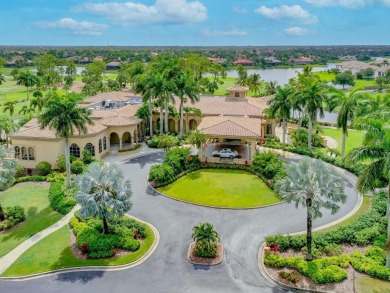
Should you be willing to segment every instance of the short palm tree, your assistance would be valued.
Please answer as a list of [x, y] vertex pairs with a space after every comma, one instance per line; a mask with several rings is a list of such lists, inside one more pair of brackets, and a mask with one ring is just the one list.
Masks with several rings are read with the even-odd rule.
[[254, 96], [257, 96], [259, 93], [261, 86], [261, 78], [260, 74], [254, 73], [250, 75], [249, 76], [246, 82], [248, 86], [250, 91], [254, 93]]
[[67, 176], [67, 186], [70, 187], [70, 164], [69, 141], [69, 137], [73, 135], [76, 130], [80, 133], [87, 133], [87, 125], [91, 125], [94, 123], [90, 118], [91, 110], [82, 107], [78, 107], [77, 104], [81, 101], [83, 97], [77, 94], [72, 94], [64, 98], [65, 97], [54, 96], [48, 101], [39, 117], [40, 128], [42, 129], [47, 127], [55, 131], [56, 135], [60, 138], [65, 139], [65, 152]]
[[213, 244], [214, 244], [219, 242], [220, 238], [218, 234], [214, 229], [213, 225], [209, 223], [200, 223], [199, 226], [194, 226], [193, 231], [192, 237], [193, 239], [196, 243], [201, 242], [205, 243], [209, 249]]
[[272, 116], [280, 117], [283, 121], [282, 125], [283, 129], [282, 143], [286, 143], [286, 132], [287, 120], [290, 116], [292, 108], [292, 96], [294, 92], [292, 88], [287, 86], [283, 87], [278, 86], [276, 89], [275, 97], [268, 102], [269, 106], [270, 106], [269, 111]]
[[38, 84], [40, 79], [29, 71], [24, 71], [19, 74], [17, 78], [17, 84], [20, 85], [24, 85], [27, 89], [27, 101], [29, 98], [29, 88], [34, 86]]
[[13, 116], [15, 109], [16, 102], [12, 101], [7, 101], [9, 102], [4, 103], [4, 106], [3, 113], [9, 112], [11, 117]]
[[22, 114], [26, 116], [27, 114], [27, 116], [31, 116], [31, 115], [34, 111], [34, 109], [30, 107], [26, 106], [28, 105], [22, 105], [24, 106], [20, 109], [19, 114]]
[[170, 179], [174, 176], [174, 172], [171, 166], [170, 166], [166, 164], [159, 164], [157, 165], [153, 165], [150, 170], [149, 175], [149, 181], [165, 182], [166, 181]]
[[79, 189], [76, 193], [76, 199], [81, 206], [80, 215], [83, 218], [96, 217], [102, 219], [103, 223], [103, 233], [106, 234], [109, 232], [108, 227], [108, 220], [116, 215], [122, 216], [129, 211], [132, 205], [130, 199], [132, 195], [131, 184], [129, 180], [124, 181], [124, 174], [117, 164], [94, 162], [89, 165], [87, 173], [78, 175], [76, 178], [76, 185]]
[[319, 160], [304, 158], [298, 163], [292, 163], [286, 166], [286, 178], [279, 180], [275, 183], [275, 188], [279, 195], [289, 203], [294, 202], [297, 208], [300, 204], [307, 209], [307, 260], [312, 260], [312, 220], [322, 216], [321, 208], [331, 209], [332, 214], [337, 212], [339, 208], [338, 202], [344, 203], [346, 199], [344, 192], [344, 184], [341, 176], [337, 174], [334, 168]]
[[196, 145], [199, 150], [205, 142], [206, 142], [207, 138], [200, 130], [195, 130], [190, 132], [187, 138], [188, 143], [193, 144], [191, 145]]
[[167, 134], [163, 134], [159, 136], [158, 143], [158, 148], [162, 148], [166, 150], [168, 150], [173, 147], [176, 146], [178, 142], [177, 138], [171, 135]]

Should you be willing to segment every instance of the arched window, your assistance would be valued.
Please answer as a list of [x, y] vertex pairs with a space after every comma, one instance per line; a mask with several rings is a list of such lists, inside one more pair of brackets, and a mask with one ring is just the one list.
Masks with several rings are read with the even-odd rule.
[[99, 153], [103, 152], [102, 151], [102, 139], [99, 139]]
[[35, 154], [34, 149], [33, 147], [29, 147], [28, 150], [28, 159], [31, 160], [35, 160]]
[[268, 135], [272, 135], [272, 125], [271, 124], [267, 124], [266, 130], [266, 134]]
[[26, 147], [22, 147], [21, 150], [22, 160], [28, 160], [27, 151]]
[[80, 158], [80, 149], [77, 144], [72, 144], [70, 147], [70, 155], [72, 155], [78, 158]]
[[15, 157], [16, 159], [20, 159], [20, 151], [21, 153], [20, 147], [16, 146], [15, 147], [14, 149], [15, 153]]
[[104, 137], [103, 140], [103, 149], [106, 150], [107, 148], [106, 137]]
[[87, 143], [85, 147], [86, 150], [87, 148], [90, 152], [92, 156], [95, 156], [95, 148], [92, 143]]

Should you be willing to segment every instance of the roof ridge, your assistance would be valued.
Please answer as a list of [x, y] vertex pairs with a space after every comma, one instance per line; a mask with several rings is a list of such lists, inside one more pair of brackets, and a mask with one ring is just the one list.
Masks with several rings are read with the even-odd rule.
[[[228, 117], [228, 120], [227, 120], [224, 122], [229, 121], [234, 124], [252, 133], [252, 134], [259, 135], [255, 133], [251, 130], [243, 126], [238, 124], [235, 122], [229, 119], [231, 118], [232, 117]], [[245, 118], [247, 117], [236, 117], [239, 118]], [[248, 120], [249, 118], [249, 117], [247, 118]]]

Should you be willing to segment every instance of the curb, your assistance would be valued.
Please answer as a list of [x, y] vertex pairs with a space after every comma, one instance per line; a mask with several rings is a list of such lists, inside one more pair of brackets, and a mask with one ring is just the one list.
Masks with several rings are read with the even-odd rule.
[[13, 277], [0, 277], [0, 280], [15, 281], [22, 281], [36, 279], [48, 276], [56, 275], [62, 273], [80, 272], [99, 271], [117, 271], [129, 269], [138, 266], [144, 262], [153, 254], [156, 249], [158, 245], [160, 240], [160, 236], [158, 231], [153, 225], [149, 223], [127, 214], [125, 215], [129, 217], [147, 225], [151, 228], [153, 232], [155, 237], [154, 241], [148, 251], [142, 256], [138, 259], [130, 263], [121, 265], [113, 266], [90, 266], [80, 267], [66, 268], [45, 272], [23, 276]]
[[213, 264], [209, 264], [194, 262], [190, 260], [190, 254], [192, 246], [195, 245], [195, 242], [192, 242], [189, 247], [187, 254], [187, 259], [191, 264], [198, 265], [211, 266], [215, 266], [221, 264], [223, 260], [224, 252], [224, 248], [222, 244], [218, 242], [218, 244], [222, 249], [222, 255], [221, 260], [217, 263]]

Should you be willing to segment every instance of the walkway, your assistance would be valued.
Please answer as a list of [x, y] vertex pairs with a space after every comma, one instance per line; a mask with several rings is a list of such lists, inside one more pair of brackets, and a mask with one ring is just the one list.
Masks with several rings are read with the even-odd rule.
[[[160, 243], [153, 255], [141, 265], [129, 270], [110, 272], [105, 271], [65, 273], [22, 282], [15, 282], [0, 280], [0, 291], [23, 293], [48, 292], [65, 293], [92, 292], [96, 293], [105, 292], [128, 292], [132, 290], [149, 293], [181, 292], [224, 293], [250, 292], [271, 293], [286, 292], [262, 278], [257, 265], [257, 256], [259, 247], [266, 235], [278, 233], [291, 233], [305, 230], [306, 219], [304, 210], [285, 203], [270, 207], [251, 210], [226, 210], [201, 207], [175, 201], [156, 193], [147, 186], [146, 177], [152, 165], [163, 161], [164, 153], [155, 153], [123, 161], [120, 166], [132, 181], [133, 191], [133, 206], [131, 214], [152, 224], [160, 231]], [[192, 227], [206, 221], [212, 223], [221, 236], [221, 241], [225, 247], [224, 260], [219, 266], [209, 267], [190, 264], [185, 257], [191, 240]], [[348, 196], [346, 204], [342, 206], [337, 214], [331, 215], [329, 211], [324, 211], [323, 217], [314, 222], [315, 228], [334, 221], [348, 214], [356, 206], [358, 199], [357, 193], [349, 181], [345, 179], [345, 192]], [[352, 174], [343, 171], [351, 180], [356, 179]], [[291, 156], [288, 160], [297, 160]], [[115, 161], [112, 157], [107, 159]], [[118, 156], [118, 161], [122, 158]]]

